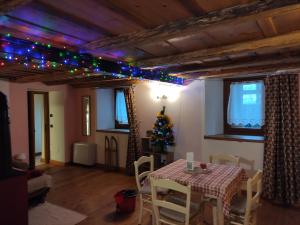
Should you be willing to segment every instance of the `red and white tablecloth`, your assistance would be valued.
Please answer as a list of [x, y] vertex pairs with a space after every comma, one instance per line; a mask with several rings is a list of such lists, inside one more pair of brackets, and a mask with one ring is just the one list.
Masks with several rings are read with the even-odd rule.
[[[223, 205], [223, 211], [224, 215], [228, 215], [229, 211], [230, 203], [234, 195], [238, 192], [242, 182], [247, 177], [243, 168], [229, 165], [220, 165], [207, 163], [207, 167], [210, 172], [206, 174], [197, 173], [193, 174], [189, 174], [184, 171], [186, 166], [186, 160], [181, 159], [174, 162], [151, 173], [150, 176], [156, 178], [168, 179], [173, 180], [179, 183], [186, 185], [190, 184], [193, 191], [214, 196], [222, 201]], [[195, 165], [199, 165], [201, 162], [195, 162]]]

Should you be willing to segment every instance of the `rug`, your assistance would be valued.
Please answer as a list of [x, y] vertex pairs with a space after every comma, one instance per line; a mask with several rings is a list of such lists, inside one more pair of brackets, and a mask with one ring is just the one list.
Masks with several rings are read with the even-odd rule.
[[77, 224], [86, 218], [86, 216], [77, 212], [58, 206], [47, 202], [44, 203], [39, 205], [29, 210], [29, 225], [75, 225]]

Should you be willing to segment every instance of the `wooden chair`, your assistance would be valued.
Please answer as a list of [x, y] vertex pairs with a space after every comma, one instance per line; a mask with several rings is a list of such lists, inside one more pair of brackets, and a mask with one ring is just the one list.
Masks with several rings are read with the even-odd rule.
[[[154, 169], [154, 159], [152, 155], [148, 157], [144, 156], [140, 157], [137, 161], [134, 162], [136, 183], [138, 189], [138, 193], [140, 200], [140, 211], [138, 220], [138, 224], [141, 224], [143, 215], [143, 210], [149, 211], [152, 215], [153, 210], [152, 205], [151, 190], [150, 183], [148, 182], [144, 182], [145, 180], [148, 176]], [[139, 173], [139, 170], [140, 166], [144, 165], [149, 162], [150, 170], [149, 170]], [[154, 221], [153, 217], [152, 220]]]
[[[257, 172], [254, 167], [255, 163], [255, 161], [254, 160], [250, 160], [242, 157], [240, 157], [240, 166], [245, 169], [246, 175], [249, 178], [255, 177], [254, 176], [256, 173]], [[241, 190], [246, 191], [247, 189], [247, 181], [243, 181], [243, 182], [240, 188]]]
[[[210, 155], [209, 158], [210, 163], [225, 164], [230, 164], [236, 166], [240, 166], [240, 158], [236, 156], [224, 154], [213, 154], [215, 155]], [[209, 195], [205, 195], [203, 200], [208, 203], [212, 206], [213, 222], [214, 225], [216, 225], [218, 216], [217, 213], [217, 198], [216, 200], [215, 196]]]
[[230, 224], [239, 225], [256, 225], [257, 223], [257, 210], [260, 205], [260, 198], [262, 191], [262, 171], [258, 170], [256, 174], [255, 174], [253, 178], [249, 178], [247, 182], [247, 196], [245, 197], [240, 197], [240, 196], [233, 201], [231, 207], [229, 220]]
[[[185, 186], [180, 184], [174, 181], [165, 179], [158, 179], [150, 178], [151, 180], [152, 200], [154, 213], [155, 217], [156, 225], [160, 225], [161, 223], [165, 224], [176, 225], [187, 225], [194, 221], [197, 222], [198, 215], [201, 210], [200, 204], [198, 204], [191, 202], [191, 185]], [[157, 194], [159, 188], [163, 188], [168, 189], [185, 196], [185, 198], [181, 198], [178, 196], [170, 195], [163, 199], [159, 199]]]
[[217, 154], [213, 155], [210, 155], [209, 159], [210, 163], [224, 164], [228, 164], [229, 163], [236, 166], [240, 166], [240, 158], [236, 156], [224, 154]]

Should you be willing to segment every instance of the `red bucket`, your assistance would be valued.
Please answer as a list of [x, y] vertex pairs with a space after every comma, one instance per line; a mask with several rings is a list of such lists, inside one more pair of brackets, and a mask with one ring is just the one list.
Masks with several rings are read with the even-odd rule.
[[122, 190], [115, 194], [115, 196], [114, 196], [117, 207], [117, 212], [122, 213], [129, 213], [133, 212], [135, 208], [136, 198], [136, 191], [134, 190]]

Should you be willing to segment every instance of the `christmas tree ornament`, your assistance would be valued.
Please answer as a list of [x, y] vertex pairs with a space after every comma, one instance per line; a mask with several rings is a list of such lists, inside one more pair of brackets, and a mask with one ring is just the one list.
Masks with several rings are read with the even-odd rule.
[[165, 111], [166, 107], [164, 105], [163, 108], [157, 115], [157, 119], [155, 123], [154, 123], [152, 136], [151, 137], [151, 141], [153, 145], [160, 147], [160, 151], [163, 152], [167, 151], [165, 150], [166, 146], [174, 145], [174, 138], [173, 131], [172, 129], [173, 125], [170, 120], [170, 119], [166, 114], [165, 116]]

